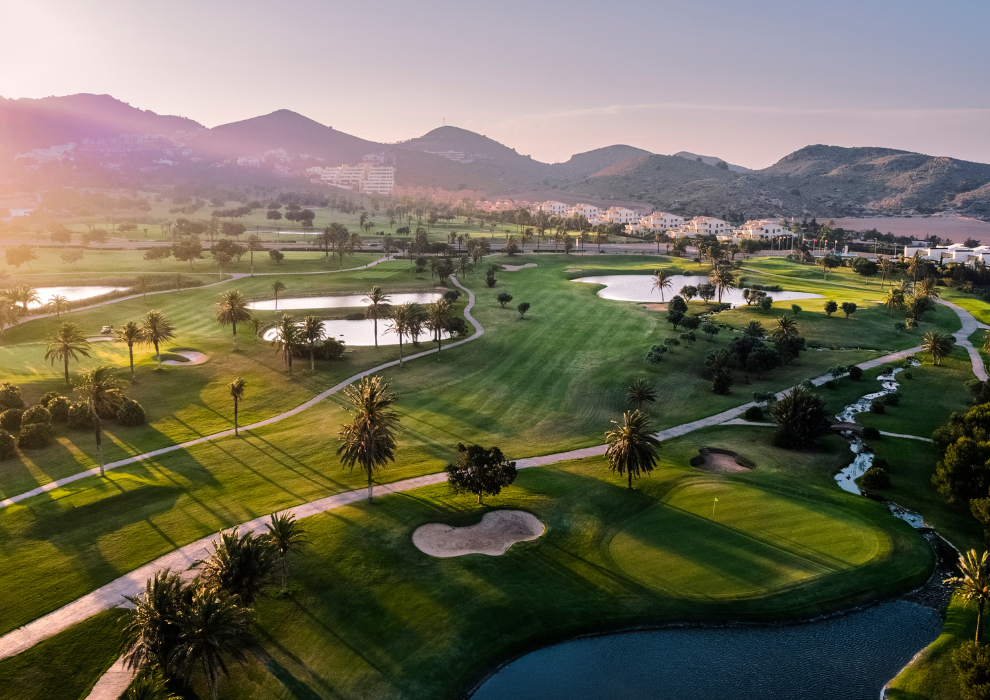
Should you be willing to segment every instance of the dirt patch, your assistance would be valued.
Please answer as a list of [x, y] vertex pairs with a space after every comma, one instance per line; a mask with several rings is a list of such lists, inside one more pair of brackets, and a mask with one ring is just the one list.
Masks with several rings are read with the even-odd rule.
[[650, 303], [648, 304], [642, 304], [643, 308], [648, 310], [655, 311], [667, 311], [667, 303]]
[[689, 461], [692, 466], [714, 473], [729, 473], [746, 472], [756, 466], [751, 460], [731, 451], [718, 448], [703, 447], [699, 450], [699, 454]]
[[485, 514], [479, 524], [465, 527], [456, 527], [439, 523], [433, 523], [421, 526], [414, 531], [412, 538], [414, 545], [429, 556], [446, 558], [478, 553], [496, 557], [503, 554], [516, 542], [532, 540], [542, 535], [545, 530], [543, 523], [533, 515], [524, 511], [500, 510]]
[[502, 269], [505, 271], [517, 271], [526, 268], [533, 267], [537, 267], [537, 263], [527, 263], [525, 264], [516, 266], [514, 265], [502, 265]]

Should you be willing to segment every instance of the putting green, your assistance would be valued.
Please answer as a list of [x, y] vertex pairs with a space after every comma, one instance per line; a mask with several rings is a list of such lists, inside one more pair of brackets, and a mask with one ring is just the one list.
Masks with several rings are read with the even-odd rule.
[[632, 517], [611, 540], [607, 550], [616, 564], [635, 580], [673, 596], [718, 599], [749, 598], [854, 568], [868, 562], [889, 545], [883, 533], [848, 512], [825, 504], [729, 482], [698, 480], [674, 491], [666, 500]]

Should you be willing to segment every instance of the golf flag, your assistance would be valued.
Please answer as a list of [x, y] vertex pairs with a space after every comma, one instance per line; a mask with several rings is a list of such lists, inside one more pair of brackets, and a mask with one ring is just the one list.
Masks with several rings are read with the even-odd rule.
[[718, 501], [717, 497], [714, 498], [713, 507], [713, 516], [714, 518], [716, 505]]

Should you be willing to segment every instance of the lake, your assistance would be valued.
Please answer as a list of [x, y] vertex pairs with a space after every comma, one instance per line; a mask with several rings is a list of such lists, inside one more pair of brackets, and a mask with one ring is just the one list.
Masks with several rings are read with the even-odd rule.
[[70, 301], [75, 301], [90, 298], [119, 290], [115, 287], [97, 286], [70, 286], [68, 287], [40, 287], [35, 289], [41, 301], [27, 305], [29, 309], [36, 309], [45, 305], [56, 295], [63, 296]]
[[[290, 297], [277, 299], [277, 307], [274, 299], [251, 302], [247, 306], [253, 310], [285, 310], [331, 308], [348, 308], [368, 306], [363, 300], [367, 298], [367, 293], [346, 295], [310, 297]], [[392, 294], [390, 303], [394, 306], [406, 303], [413, 303], [426, 304], [434, 302], [442, 296], [442, 292], [424, 292], [422, 293], [408, 293]]]
[[[654, 275], [607, 275], [577, 278], [571, 281], [593, 284], [607, 285], [597, 295], [606, 299], [640, 302], [661, 302], [660, 292], [653, 289]], [[706, 276], [690, 276], [678, 275], [671, 278], [671, 288], [664, 291], [663, 301], [669, 301], [672, 296], [678, 294], [682, 286], [697, 286], [709, 282]], [[785, 292], [767, 292], [774, 301], [783, 301], [818, 298], [824, 298], [820, 295], [809, 293], [783, 291]], [[723, 292], [722, 302], [736, 306], [745, 304], [741, 289], [734, 289]]]
[[[334, 338], [344, 343], [348, 346], [375, 346], [374, 323], [372, 319], [361, 320], [324, 320], [323, 325], [327, 338]], [[385, 332], [390, 323], [387, 319], [378, 319], [378, 345], [398, 345], [399, 341], [397, 334]], [[431, 331], [425, 330], [419, 337], [421, 345], [420, 349], [429, 349], [435, 347]], [[263, 338], [270, 341], [276, 336], [276, 329], [272, 328], [264, 333]], [[412, 347], [409, 337], [403, 337], [403, 349]], [[445, 341], [450, 339], [449, 332], [443, 335]]]

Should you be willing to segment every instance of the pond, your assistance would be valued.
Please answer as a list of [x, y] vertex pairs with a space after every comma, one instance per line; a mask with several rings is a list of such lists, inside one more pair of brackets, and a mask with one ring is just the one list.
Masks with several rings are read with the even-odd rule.
[[[605, 299], [640, 302], [661, 302], [660, 292], [653, 289], [654, 277], [650, 275], [607, 275], [577, 278], [571, 281], [607, 285], [597, 295]], [[696, 286], [708, 283], [708, 278], [704, 276], [694, 276], [676, 275], [671, 278], [671, 287], [663, 293], [663, 301], [669, 301], [672, 296], [678, 293], [683, 286]], [[767, 293], [775, 301], [784, 301], [817, 298], [822, 298], [820, 294], [784, 291]], [[722, 302], [736, 306], [745, 304], [741, 288], [723, 291]]]
[[[251, 302], [247, 306], [253, 310], [284, 310], [330, 308], [348, 308], [368, 306], [363, 300], [367, 298], [366, 293], [348, 295], [307, 297], [290, 297], [277, 299], [277, 307], [274, 299]], [[413, 303], [426, 304], [434, 302], [443, 295], [439, 292], [423, 292], [421, 293], [403, 293], [391, 294], [391, 305], [400, 305], [406, 303]]]
[[[348, 346], [375, 346], [374, 321], [370, 319], [360, 320], [323, 320], [323, 326], [327, 337], [336, 339]], [[399, 341], [398, 336], [393, 333], [386, 333], [389, 323], [388, 319], [378, 319], [378, 345], [398, 345]], [[430, 330], [426, 330], [419, 336], [420, 344], [420, 349], [430, 349], [435, 347]], [[272, 328], [263, 333], [263, 338], [269, 341], [276, 337], [277, 330]], [[403, 349], [411, 348], [411, 343], [409, 337], [403, 337]], [[450, 334], [446, 332], [443, 336], [445, 341], [450, 339]]]
[[101, 286], [70, 286], [66, 287], [40, 287], [35, 290], [37, 293], [40, 301], [28, 305], [29, 309], [34, 308], [38, 308], [48, 304], [52, 297], [57, 295], [65, 297], [69, 301], [75, 301], [85, 299], [110, 293], [119, 290], [115, 287]]
[[904, 601], [895, 601], [838, 617], [787, 626], [718, 628], [681, 628], [631, 632], [579, 639], [542, 649], [515, 660], [491, 677], [471, 696], [473, 700], [709, 700], [720, 697], [735, 700], [765, 700], [770, 697], [791, 700], [877, 700], [883, 686], [921, 650], [939, 635], [943, 622], [934, 610]]

